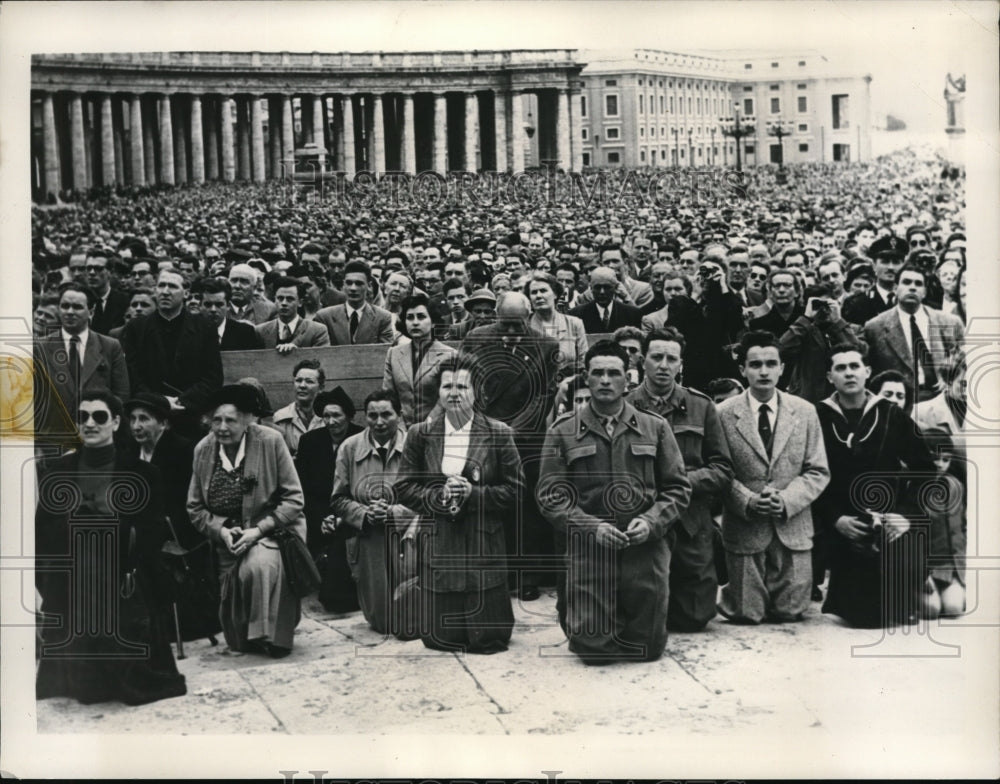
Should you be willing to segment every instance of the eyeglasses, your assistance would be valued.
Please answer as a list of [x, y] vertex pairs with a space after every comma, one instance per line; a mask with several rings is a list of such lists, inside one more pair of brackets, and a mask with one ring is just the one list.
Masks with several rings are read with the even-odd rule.
[[108, 423], [110, 419], [110, 413], [104, 410], [90, 411], [78, 411], [77, 420], [80, 425], [85, 424], [92, 419], [95, 424], [102, 426]]
[[929, 247], [929, 242], [925, 240], [913, 240], [910, 244], [912, 248]]
[[768, 277], [766, 273], [750, 273], [748, 277], [752, 280], [764, 280]]

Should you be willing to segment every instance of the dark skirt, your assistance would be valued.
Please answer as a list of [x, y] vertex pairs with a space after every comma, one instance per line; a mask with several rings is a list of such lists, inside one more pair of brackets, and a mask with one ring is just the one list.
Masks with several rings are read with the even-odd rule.
[[[63, 621], [57, 626], [46, 626], [42, 632], [43, 644], [36, 682], [36, 698], [70, 697], [84, 704], [117, 701], [130, 705], [139, 705], [186, 694], [185, 678], [178, 672], [170, 644], [173, 632], [167, 608], [150, 608], [144, 598], [152, 593], [148, 581], [140, 577], [132, 594], [122, 597], [120, 580], [104, 578], [104, 596], [117, 596], [106, 617], [111, 626], [99, 623], [91, 627], [93, 619], [82, 617], [94, 611], [96, 602], [76, 603], [70, 595], [68, 580], [49, 581], [43, 592], [43, 611], [47, 616], [58, 615]], [[74, 634], [72, 629], [81, 627], [83, 632]]]
[[420, 636], [425, 646], [432, 649], [469, 653], [490, 654], [505, 651], [511, 638], [514, 620], [511, 602], [506, 586], [500, 586], [467, 592], [448, 592], [421, 590], [421, 623]]

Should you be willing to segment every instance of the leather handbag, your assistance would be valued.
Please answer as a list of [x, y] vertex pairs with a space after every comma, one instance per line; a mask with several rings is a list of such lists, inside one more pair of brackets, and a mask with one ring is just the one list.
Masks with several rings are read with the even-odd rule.
[[317, 591], [321, 584], [321, 576], [312, 557], [305, 543], [288, 527], [280, 526], [271, 535], [278, 545], [284, 569], [285, 577], [292, 592], [295, 596], [301, 599]]

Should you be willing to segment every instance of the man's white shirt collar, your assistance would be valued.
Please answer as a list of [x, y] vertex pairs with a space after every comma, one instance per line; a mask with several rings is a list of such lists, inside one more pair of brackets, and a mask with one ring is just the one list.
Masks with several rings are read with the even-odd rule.
[[[89, 336], [89, 328], [85, 328], [78, 336], [80, 340], [80, 360], [82, 364], [86, 349], [87, 343]], [[62, 339], [68, 355], [72, 336], [64, 328], [60, 328]]]

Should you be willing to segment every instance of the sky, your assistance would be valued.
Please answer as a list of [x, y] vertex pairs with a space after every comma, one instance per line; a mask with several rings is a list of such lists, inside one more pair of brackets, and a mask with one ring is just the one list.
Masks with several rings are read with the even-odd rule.
[[916, 132], [940, 130], [944, 116], [942, 93], [946, 73], [973, 70], [973, 59], [997, 58], [997, 2], [927, 0], [736, 2], [725, 0], [694, 2], [385, 2], [112, 3], [7, 3], [0, 24], [23, 15], [34, 21], [28, 29], [38, 40], [36, 51], [126, 51], [140, 49], [263, 49], [296, 51], [480, 49], [507, 48], [594, 48], [649, 47], [682, 52], [709, 49], [817, 50], [844, 59], [873, 77], [871, 88], [874, 115], [889, 113], [901, 118]]

